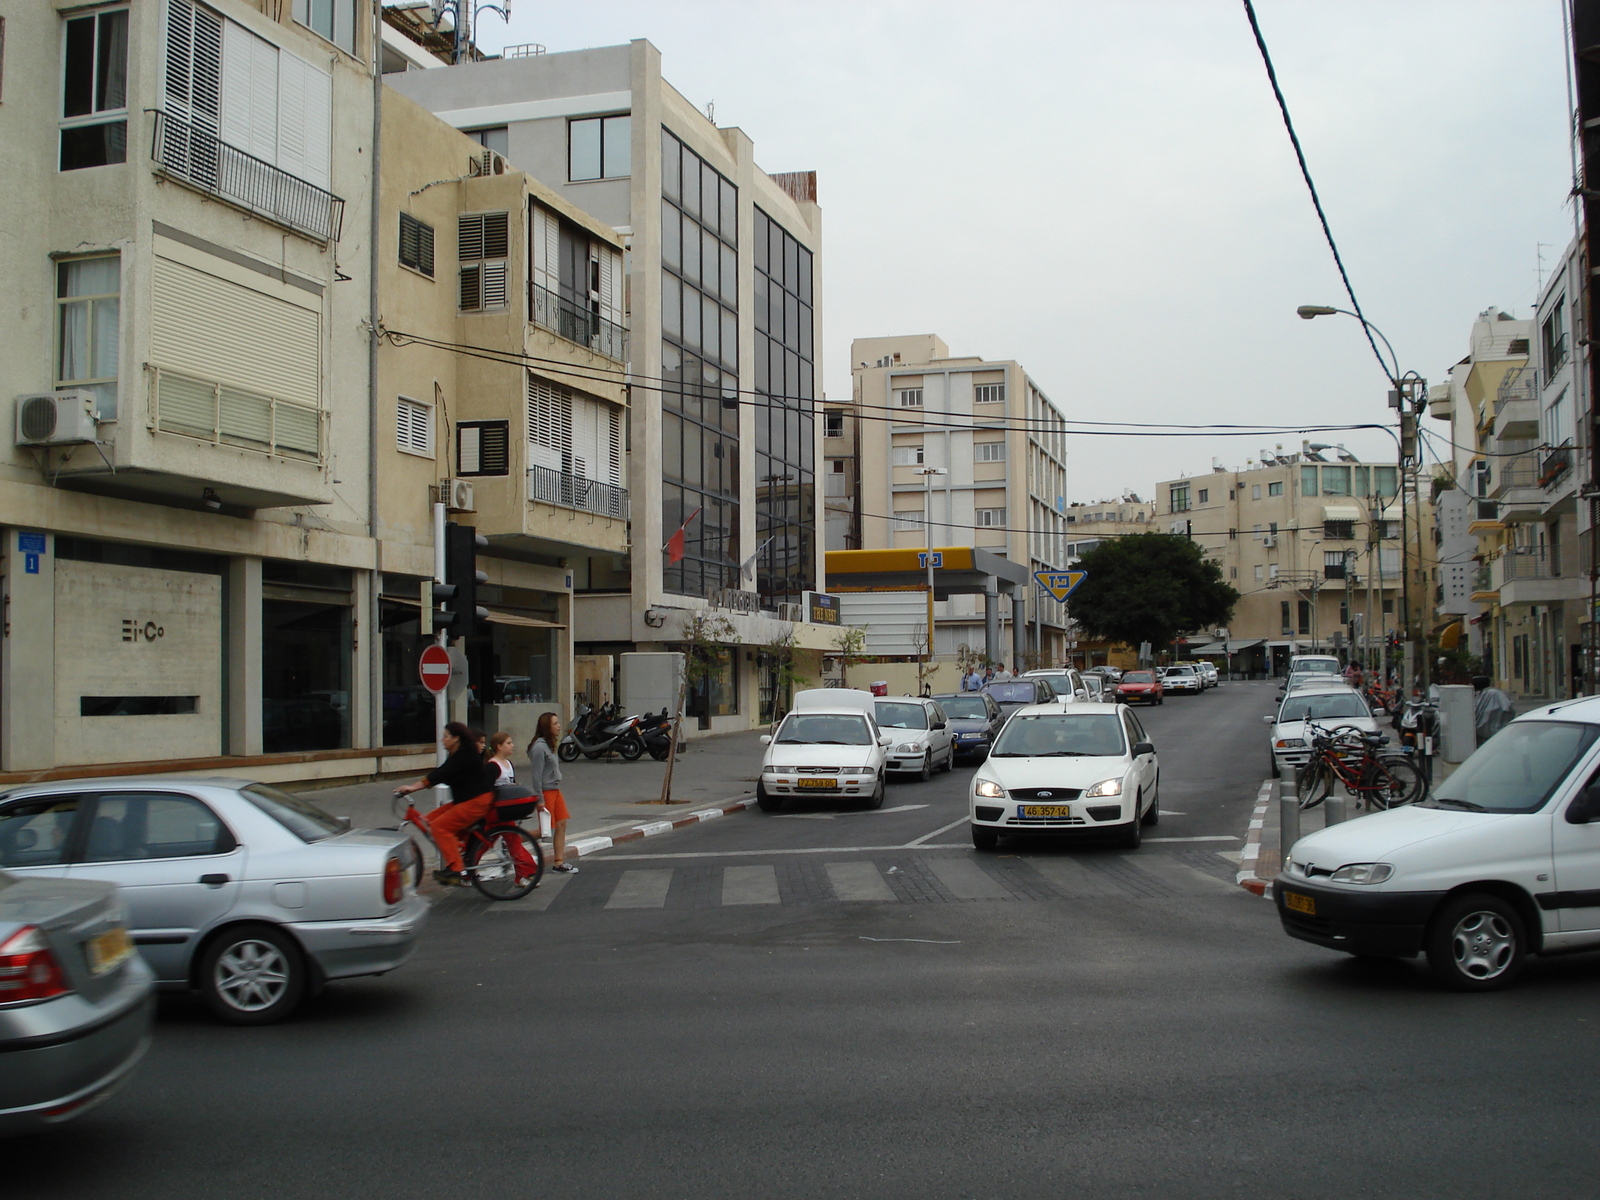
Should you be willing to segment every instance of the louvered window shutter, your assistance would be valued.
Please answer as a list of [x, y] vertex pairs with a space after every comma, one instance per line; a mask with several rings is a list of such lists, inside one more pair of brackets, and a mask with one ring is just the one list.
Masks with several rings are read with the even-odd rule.
[[462, 264], [459, 307], [465, 312], [505, 307], [507, 301], [509, 234], [509, 213], [462, 214], [458, 219], [458, 258]]
[[464, 311], [476, 311], [482, 307], [482, 264], [474, 264], [460, 267], [459, 308]]
[[601, 244], [596, 244], [599, 266], [599, 297], [601, 317], [620, 327], [624, 324], [623, 315], [622, 257], [614, 248]]
[[484, 214], [479, 214], [463, 215], [458, 218], [458, 259], [463, 262], [475, 261], [483, 258], [484, 230]]
[[483, 240], [482, 257], [486, 259], [505, 259], [509, 251], [509, 214], [505, 212], [482, 214]]
[[610, 415], [610, 458], [605, 478], [612, 486], [620, 488], [624, 486], [622, 476], [623, 449], [622, 444], [622, 413], [614, 409]]
[[530, 372], [527, 377], [527, 430], [530, 464], [558, 471], [569, 471], [572, 454], [572, 410], [570, 393], [566, 389], [543, 380]]
[[434, 232], [431, 226], [406, 213], [400, 213], [399, 218], [399, 262], [418, 271], [431, 278], [434, 273]]
[[481, 267], [481, 308], [488, 309], [504, 307], [507, 302], [507, 263], [503, 260], [483, 263]]

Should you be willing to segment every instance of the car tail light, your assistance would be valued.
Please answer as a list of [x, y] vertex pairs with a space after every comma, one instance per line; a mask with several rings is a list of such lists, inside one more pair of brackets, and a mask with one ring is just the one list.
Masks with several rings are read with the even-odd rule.
[[43, 934], [37, 927], [27, 925], [0, 945], [0, 1004], [41, 1000], [68, 993], [71, 989]]
[[386, 861], [383, 883], [383, 897], [386, 904], [392, 906], [400, 903], [403, 896], [403, 871], [398, 858], [392, 857]]

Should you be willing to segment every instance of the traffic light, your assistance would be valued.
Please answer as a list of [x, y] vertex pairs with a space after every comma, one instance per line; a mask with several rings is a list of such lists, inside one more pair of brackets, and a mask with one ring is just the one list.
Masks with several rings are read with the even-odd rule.
[[487, 581], [487, 576], [476, 568], [476, 558], [479, 548], [488, 546], [487, 539], [477, 534], [473, 527], [448, 523], [445, 528], [445, 582], [426, 585], [432, 631], [445, 631], [448, 641], [473, 636], [487, 620], [488, 612], [477, 604], [477, 586]]

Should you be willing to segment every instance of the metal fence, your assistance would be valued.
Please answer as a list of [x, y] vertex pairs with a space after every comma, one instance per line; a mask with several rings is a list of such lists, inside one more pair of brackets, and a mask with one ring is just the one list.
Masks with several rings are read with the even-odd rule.
[[529, 467], [529, 494], [531, 499], [612, 518], [629, 519], [629, 491], [602, 482], [540, 466]]
[[1513, 548], [1502, 555], [1502, 575], [1505, 580], [1525, 579], [1523, 580], [1555, 578], [1547, 552], [1542, 546], [1528, 549]]
[[154, 113], [153, 159], [163, 174], [323, 242], [337, 241], [341, 232], [344, 201], [332, 193], [221, 140], [214, 131], [192, 124], [161, 110]]
[[560, 336], [619, 362], [626, 362], [627, 336], [623, 327], [601, 317], [577, 301], [550, 291], [536, 284], [529, 283], [529, 309], [533, 322], [555, 332]]

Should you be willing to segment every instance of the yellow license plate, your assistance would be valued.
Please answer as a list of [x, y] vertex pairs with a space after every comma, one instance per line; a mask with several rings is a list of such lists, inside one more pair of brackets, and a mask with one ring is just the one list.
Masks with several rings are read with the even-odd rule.
[[134, 945], [125, 928], [117, 927], [93, 938], [86, 943], [87, 962], [92, 974], [100, 975], [112, 970], [131, 957], [134, 952]]
[[1284, 895], [1285, 907], [1312, 916], [1316, 915], [1316, 905], [1313, 897], [1286, 891]]
[[801, 788], [826, 788], [831, 789], [837, 787], [837, 780], [830, 778], [800, 778], [796, 785]]
[[1070, 807], [1066, 805], [1022, 805], [1020, 809], [1020, 816], [1024, 818], [1065, 818], [1070, 817], [1071, 813]]

